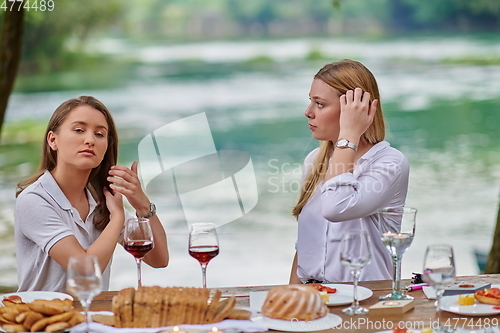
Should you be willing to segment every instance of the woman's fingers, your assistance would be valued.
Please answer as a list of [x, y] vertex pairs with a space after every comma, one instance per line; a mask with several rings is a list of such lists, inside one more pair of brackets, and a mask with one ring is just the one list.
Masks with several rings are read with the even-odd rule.
[[361, 102], [363, 97], [363, 92], [361, 88], [355, 88], [353, 95], [354, 102], [359, 101]]
[[368, 111], [368, 115], [371, 121], [370, 120], [370, 124], [372, 120], [373, 121], [377, 108], [378, 104], [378, 100], [377, 99], [373, 100]]
[[136, 178], [136, 173], [135, 173], [130, 169], [126, 167], [120, 166], [112, 166], [109, 172], [111, 176], [119, 177], [127, 180], [130, 181], [135, 178]]
[[131, 166], [131, 171], [135, 174], [137, 175], [138, 173], [138, 161], [134, 161]]
[[350, 105], [354, 107], [360, 106], [361, 107], [367, 107], [367, 108], [371, 107], [370, 102], [370, 98], [371, 96], [369, 92], [365, 92], [360, 88], [356, 88], [353, 90], [348, 90], [345, 94], [340, 97], [340, 101], [341, 105]]
[[345, 93], [347, 104], [348, 104], [352, 103], [354, 99], [354, 92], [353, 90], [349, 90]]
[[108, 181], [115, 184], [128, 187], [130, 185], [136, 187], [140, 186], [140, 182], [138, 178], [136, 172], [138, 167], [135, 167], [135, 171], [125, 167], [121, 166], [113, 166], [109, 172]]

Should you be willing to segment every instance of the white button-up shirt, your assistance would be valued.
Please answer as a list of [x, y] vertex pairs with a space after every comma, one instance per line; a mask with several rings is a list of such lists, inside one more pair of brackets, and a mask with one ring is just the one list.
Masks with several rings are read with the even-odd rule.
[[[376, 211], [381, 208], [392, 206], [404, 206], [408, 187], [409, 169], [409, 164], [405, 156], [395, 148], [390, 147], [389, 142], [383, 141], [376, 144], [358, 160], [353, 173], [345, 173], [332, 178], [319, 185], [307, 203], [303, 208], [298, 218], [298, 239], [296, 245], [298, 256], [298, 277], [304, 282], [311, 279], [327, 282], [345, 282], [352, 281], [352, 276], [349, 269], [340, 263], [340, 241], [345, 231], [352, 229], [363, 229], [367, 231], [370, 237], [372, 246], [372, 258], [370, 263], [362, 269], [360, 280], [380, 280], [391, 279], [393, 272], [391, 256], [380, 240]], [[306, 157], [304, 165], [304, 175], [306, 175], [318, 153], [317, 148]]]

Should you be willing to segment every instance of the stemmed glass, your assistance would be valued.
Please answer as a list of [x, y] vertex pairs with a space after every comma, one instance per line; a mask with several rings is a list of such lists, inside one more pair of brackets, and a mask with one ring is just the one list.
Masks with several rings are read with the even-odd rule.
[[371, 246], [368, 234], [365, 230], [357, 229], [353, 229], [345, 232], [341, 240], [340, 249], [341, 249], [340, 256], [341, 263], [348, 267], [350, 269], [353, 276], [353, 302], [351, 306], [342, 310], [343, 313], [350, 315], [367, 314], [369, 310], [366, 308], [359, 306], [357, 287], [361, 269], [369, 263], [371, 259]]
[[154, 248], [154, 243], [152, 231], [150, 224], [149, 219], [145, 218], [131, 218], [126, 221], [124, 235], [124, 249], [135, 257], [137, 268], [138, 287], [142, 287], [142, 281], [141, 266], [142, 260], [146, 254]]
[[211, 223], [195, 223], [190, 226], [189, 243], [189, 254], [200, 262], [202, 273], [202, 278], [203, 288], [206, 288], [206, 268], [211, 259], [215, 258], [219, 253], [219, 244], [215, 224]]
[[382, 242], [392, 256], [393, 264], [393, 272], [392, 293], [379, 297], [379, 300], [410, 300], [414, 298], [404, 293], [401, 288], [401, 263], [403, 255], [411, 244], [413, 240], [415, 231], [416, 217], [417, 209], [409, 207], [387, 207], [378, 211], [379, 223], [379, 228]]
[[452, 247], [448, 245], [432, 245], [427, 247], [424, 259], [422, 279], [425, 282], [429, 283], [436, 291], [437, 300], [436, 303], [436, 309], [438, 316], [440, 312], [440, 302], [445, 288], [450, 286], [454, 283], [456, 275], [455, 270], [454, 256]]
[[79, 299], [85, 313], [86, 323], [86, 331], [89, 332], [90, 315], [89, 310], [92, 299], [102, 291], [102, 282], [101, 271], [99, 266], [97, 257], [85, 254], [79, 254], [69, 258], [67, 273], [67, 291]]

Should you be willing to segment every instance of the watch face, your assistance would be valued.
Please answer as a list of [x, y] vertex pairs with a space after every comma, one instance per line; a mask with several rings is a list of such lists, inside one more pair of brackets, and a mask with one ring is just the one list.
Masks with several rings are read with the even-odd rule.
[[341, 147], [346, 147], [348, 143], [349, 142], [345, 139], [340, 139], [339, 141], [338, 139], [336, 146]]

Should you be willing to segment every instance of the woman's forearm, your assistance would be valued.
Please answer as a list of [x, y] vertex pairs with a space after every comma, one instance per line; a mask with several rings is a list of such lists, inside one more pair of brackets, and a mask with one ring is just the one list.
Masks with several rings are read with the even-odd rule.
[[292, 268], [291, 270], [289, 284], [302, 284], [301, 280], [298, 277], [297, 273], [298, 265], [298, 260], [297, 253], [296, 251], [292, 264]]
[[153, 267], [159, 268], [168, 266], [169, 260], [169, 256], [167, 240], [167, 236], [165, 231], [157, 215], [156, 214], [149, 218], [151, 226], [154, 239], [154, 246], [153, 250], [148, 253], [144, 258], [144, 262]]

